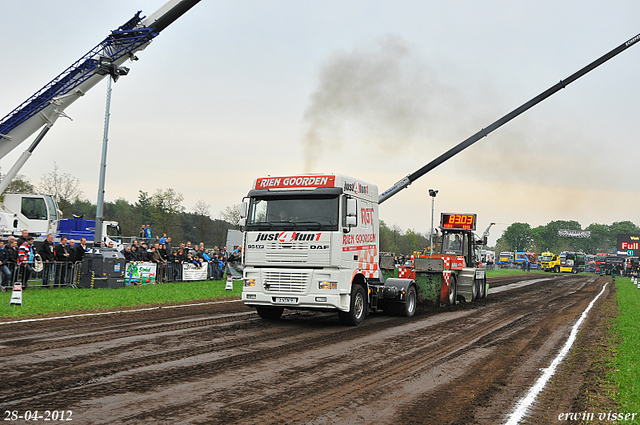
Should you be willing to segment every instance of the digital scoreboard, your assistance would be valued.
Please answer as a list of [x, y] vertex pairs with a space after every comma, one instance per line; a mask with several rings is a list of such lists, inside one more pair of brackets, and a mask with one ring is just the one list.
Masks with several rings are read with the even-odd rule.
[[476, 230], [476, 214], [443, 213], [441, 213], [441, 227], [447, 229], [455, 229]]

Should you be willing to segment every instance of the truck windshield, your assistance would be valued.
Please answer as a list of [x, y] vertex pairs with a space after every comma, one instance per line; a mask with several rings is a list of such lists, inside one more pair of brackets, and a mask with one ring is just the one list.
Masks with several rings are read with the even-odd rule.
[[266, 197], [255, 197], [250, 199], [246, 230], [327, 230], [334, 231], [338, 230], [339, 216], [339, 197], [335, 196], [325, 197], [303, 197], [270, 196]]

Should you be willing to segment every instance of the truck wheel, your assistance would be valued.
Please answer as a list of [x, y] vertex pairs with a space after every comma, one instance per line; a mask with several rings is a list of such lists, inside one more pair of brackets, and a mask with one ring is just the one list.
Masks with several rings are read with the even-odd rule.
[[256, 307], [257, 312], [262, 319], [269, 320], [276, 320], [280, 318], [284, 310], [284, 307], [264, 307], [258, 306], [260, 307]]
[[577, 274], [578, 273], [578, 269], [577, 268], [573, 268], [572, 271], [573, 274]]
[[353, 285], [351, 296], [349, 312], [345, 312], [339, 311], [338, 314], [340, 322], [345, 325], [352, 326], [359, 326], [364, 320], [366, 314], [367, 302], [364, 289], [361, 285]]
[[553, 270], [554, 273], [559, 273], [559, 271], [560, 271], [558, 266], [555, 266]]
[[480, 282], [480, 288], [479, 299], [483, 299], [486, 298], [486, 278], [483, 278]]
[[402, 308], [398, 310], [398, 315], [404, 317], [412, 317], [415, 313], [417, 305], [417, 293], [414, 285], [410, 285], [407, 292], [406, 299], [406, 304], [401, 304]]
[[479, 290], [478, 286], [478, 281], [475, 279], [474, 279], [472, 287], [472, 295], [471, 300], [474, 301], [478, 299]]
[[456, 304], [457, 296], [457, 285], [455, 275], [452, 274], [450, 278], [450, 285], [448, 301], [449, 305], [454, 305]]

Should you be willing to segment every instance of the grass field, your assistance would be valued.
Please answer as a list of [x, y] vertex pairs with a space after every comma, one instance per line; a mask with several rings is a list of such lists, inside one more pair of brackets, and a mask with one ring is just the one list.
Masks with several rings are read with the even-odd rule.
[[623, 412], [640, 412], [640, 355], [640, 290], [637, 286], [632, 284], [630, 279], [618, 279], [617, 286], [618, 292], [617, 296], [619, 315], [614, 324], [615, 340], [619, 342], [615, 349], [615, 356], [613, 360], [613, 367], [614, 371], [610, 377], [617, 388], [617, 397]]
[[233, 297], [241, 296], [242, 281], [233, 281], [233, 291], [225, 291], [226, 281], [215, 281], [177, 282], [153, 285], [130, 286], [120, 289], [84, 289], [62, 288], [51, 289], [29, 288], [22, 292], [23, 306], [10, 305], [11, 291], [0, 293], [0, 317], [21, 318], [50, 315], [69, 312], [92, 310], [113, 309], [137, 306], [146, 306]]

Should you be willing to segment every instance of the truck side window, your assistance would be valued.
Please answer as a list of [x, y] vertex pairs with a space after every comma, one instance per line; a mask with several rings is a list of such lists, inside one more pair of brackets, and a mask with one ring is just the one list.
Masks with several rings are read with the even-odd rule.
[[41, 198], [23, 197], [21, 204], [21, 212], [26, 218], [36, 220], [47, 220], [47, 210], [45, 200]]

